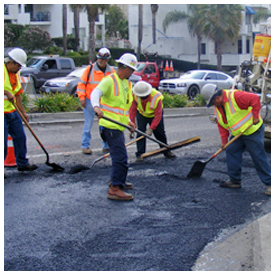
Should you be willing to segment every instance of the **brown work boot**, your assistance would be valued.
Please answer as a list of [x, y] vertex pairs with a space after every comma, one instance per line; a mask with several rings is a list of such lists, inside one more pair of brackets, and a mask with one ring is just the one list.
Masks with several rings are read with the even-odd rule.
[[238, 181], [234, 182], [229, 179], [230, 180], [225, 181], [221, 183], [220, 182], [220, 187], [227, 188], [241, 188], [241, 181]]
[[[127, 183], [126, 181], [124, 186], [120, 185], [122, 186], [119, 186], [120, 188], [125, 190], [132, 189], [133, 189], [133, 184], [128, 182]], [[109, 185], [110, 188], [111, 186], [111, 182], [107, 185]]]
[[108, 195], [107, 198], [113, 200], [122, 200], [126, 201], [133, 200], [134, 196], [133, 198], [132, 194], [128, 194], [122, 191], [119, 187], [120, 186], [113, 186], [111, 185], [108, 191]]
[[265, 190], [265, 195], [271, 196], [271, 186], [268, 186], [266, 192]]
[[82, 150], [84, 154], [92, 154], [92, 150], [88, 147], [87, 148], [83, 148], [83, 150]]
[[173, 152], [169, 151], [165, 153], [164, 152], [165, 157], [169, 159], [173, 159], [177, 157], [176, 156]]

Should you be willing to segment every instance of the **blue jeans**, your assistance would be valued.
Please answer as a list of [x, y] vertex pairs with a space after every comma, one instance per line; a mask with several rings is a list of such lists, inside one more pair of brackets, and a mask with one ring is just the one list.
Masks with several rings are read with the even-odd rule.
[[264, 144], [264, 126], [262, 125], [256, 132], [252, 134], [247, 136], [243, 135], [226, 148], [227, 162], [227, 171], [231, 181], [241, 181], [242, 159], [242, 155], [245, 149], [247, 149], [251, 156], [257, 172], [262, 182], [267, 185], [271, 185], [271, 167], [265, 151]]
[[7, 155], [7, 149], [8, 135], [9, 135], [13, 138], [14, 152], [15, 156], [17, 165], [18, 168], [22, 168], [25, 166], [29, 165], [29, 161], [26, 157], [27, 150], [26, 143], [26, 136], [23, 127], [21, 118], [17, 112], [15, 110], [15, 112], [4, 114], [4, 161]]
[[[83, 108], [84, 120], [85, 118], [84, 125], [82, 135], [82, 148], [85, 148], [90, 147], [91, 133], [92, 126], [94, 121], [94, 117], [95, 115], [94, 110], [89, 99], [87, 97], [85, 98], [86, 106], [87, 107]], [[109, 148], [108, 147], [108, 146], [103, 140], [102, 145], [103, 143], [103, 149]]]
[[125, 186], [126, 179], [128, 171], [128, 160], [126, 148], [124, 143], [125, 143], [124, 135], [122, 131], [109, 129], [103, 127], [102, 133], [103, 133], [105, 139], [109, 145], [111, 160], [112, 158], [111, 185], [116, 186], [120, 185]]

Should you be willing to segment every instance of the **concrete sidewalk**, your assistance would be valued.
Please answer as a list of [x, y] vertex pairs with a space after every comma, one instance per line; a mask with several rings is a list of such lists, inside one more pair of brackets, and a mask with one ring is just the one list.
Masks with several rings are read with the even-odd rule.
[[216, 241], [207, 245], [205, 249], [201, 252], [199, 257], [192, 269], [194, 271], [271, 271], [271, 213], [270, 213], [254, 221], [244, 228], [231, 235], [225, 240]]

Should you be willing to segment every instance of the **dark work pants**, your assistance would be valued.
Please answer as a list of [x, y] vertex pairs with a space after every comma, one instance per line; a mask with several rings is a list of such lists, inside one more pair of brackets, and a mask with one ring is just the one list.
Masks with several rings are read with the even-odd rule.
[[[167, 140], [165, 132], [163, 118], [163, 114], [160, 122], [157, 127], [153, 132], [155, 138], [163, 143], [167, 144]], [[147, 124], [151, 125], [153, 118], [149, 118], [145, 117], [138, 112], [137, 111], [136, 118], [137, 122], [137, 126], [140, 131], [145, 132]], [[137, 148], [136, 157], [138, 157], [144, 153], [145, 153], [146, 147], [146, 138], [140, 139], [142, 140], [137, 141]], [[137, 134], [137, 137], [142, 136], [139, 134]]]
[[110, 129], [103, 127], [102, 130], [102, 138], [107, 142], [109, 146], [110, 154], [112, 161], [111, 184], [114, 186], [119, 186], [117, 185], [125, 186], [126, 179], [128, 170], [128, 160], [127, 153], [125, 145], [124, 133], [122, 132], [123, 131]]

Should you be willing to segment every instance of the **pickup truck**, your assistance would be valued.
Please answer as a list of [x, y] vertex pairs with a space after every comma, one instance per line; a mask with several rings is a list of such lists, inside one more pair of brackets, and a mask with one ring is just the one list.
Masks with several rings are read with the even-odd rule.
[[43, 85], [45, 81], [52, 78], [66, 76], [72, 71], [76, 69], [75, 64], [72, 58], [55, 56], [37, 56], [33, 57], [26, 62], [26, 67], [21, 68], [20, 72], [21, 76], [31, 77], [33, 81], [35, 89], [39, 89]]
[[135, 75], [140, 76], [143, 81], [147, 82], [152, 85], [153, 88], [158, 88], [159, 84], [159, 82], [162, 78], [162, 71], [160, 71], [156, 63], [152, 62], [139, 62], [138, 65], [137, 70], [132, 73]]

